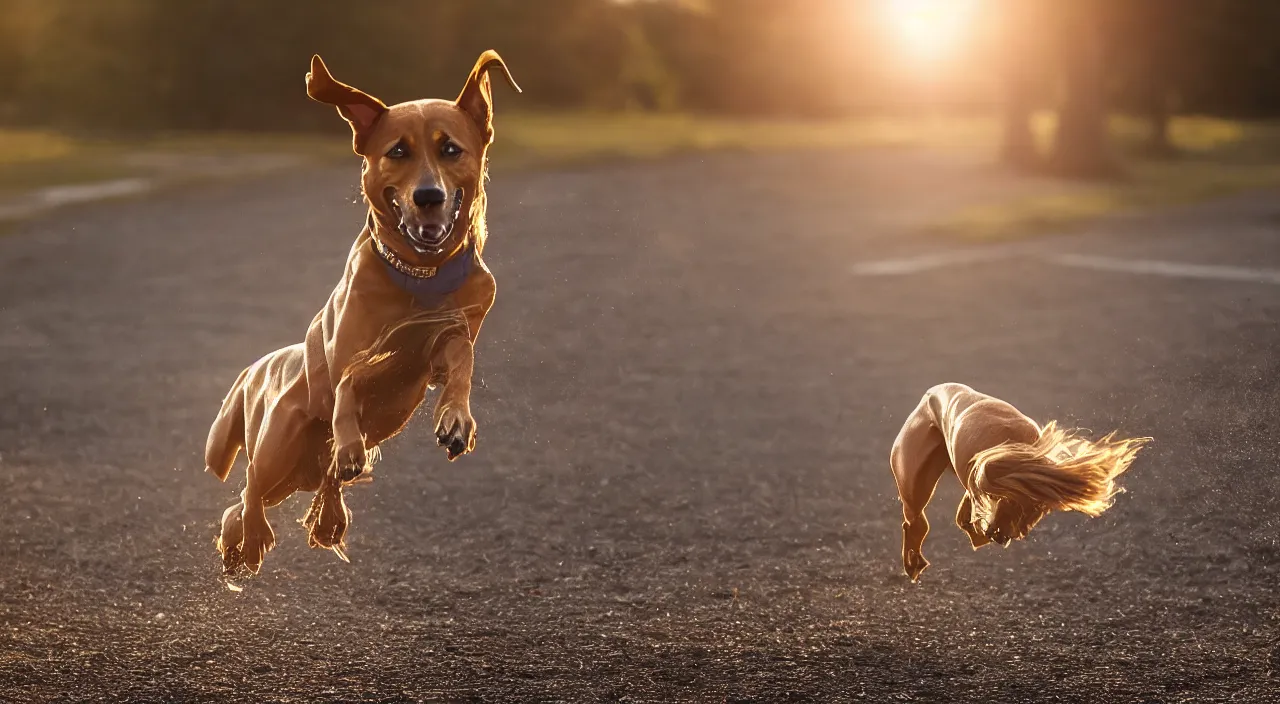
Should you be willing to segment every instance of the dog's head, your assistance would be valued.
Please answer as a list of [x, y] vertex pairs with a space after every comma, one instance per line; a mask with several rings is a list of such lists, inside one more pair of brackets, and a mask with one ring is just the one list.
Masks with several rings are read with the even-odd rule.
[[361, 187], [379, 223], [400, 233], [400, 241], [385, 243], [408, 260], [454, 253], [461, 245], [475, 218], [483, 218], [483, 189], [487, 149], [493, 138], [491, 85], [488, 73], [497, 68], [516, 91], [520, 91], [499, 55], [490, 49], [480, 56], [456, 100], [420, 100], [387, 106], [375, 97], [334, 79], [319, 56], [313, 56], [306, 82], [308, 95], [316, 101], [335, 106], [353, 130], [353, 150], [364, 159]]
[[1002, 497], [996, 500], [988, 515], [975, 516], [974, 522], [978, 530], [984, 534], [989, 540], [1005, 547], [1013, 540], [1022, 540], [1049, 511], [1044, 505]]

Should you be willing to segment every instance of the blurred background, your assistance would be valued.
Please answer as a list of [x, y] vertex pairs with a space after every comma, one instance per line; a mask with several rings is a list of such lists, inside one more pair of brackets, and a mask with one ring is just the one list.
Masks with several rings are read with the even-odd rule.
[[[337, 76], [391, 103], [423, 97], [453, 97], [479, 51], [496, 47], [526, 91], [518, 97], [499, 91], [502, 162], [513, 165], [718, 148], [838, 148], [897, 145], [982, 149], [1024, 173], [1130, 179], [1128, 186], [1039, 203], [1004, 204], [1004, 211], [961, 212], [938, 226], [994, 234], [1029, 220], [1041, 226], [1123, 207], [1194, 198], [1273, 182], [1278, 130], [1267, 124], [1280, 110], [1280, 4], [1255, 0], [696, 0], [382, 0], [376, 2], [223, 0], [81, 2], [77, 0], [0, 0], [0, 192], [125, 176], [162, 178], [261, 169], [292, 162], [263, 154], [281, 151], [310, 157], [345, 147], [339, 140], [307, 140], [307, 133], [338, 135], [345, 126], [305, 97], [302, 79], [311, 53], [322, 53]], [[165, 154], [214, 151], [220, 158], [176, 166]], [[1198, 157], [1192, 165], [1151, 164], [1176, 157]], [[289, 135], [255, 141], [262, 132]]]

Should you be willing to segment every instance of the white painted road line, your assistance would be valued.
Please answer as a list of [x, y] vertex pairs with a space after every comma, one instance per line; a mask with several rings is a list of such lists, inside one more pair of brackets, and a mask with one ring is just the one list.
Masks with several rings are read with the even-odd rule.
[[1217, 265], [1204, 265], [1145, 259], [1127, 259], [1087, 255], [1058, 254], [1044, 256], [1045, 261], [1071, 267], [1143, 275], [1261, 283], [1280, 285], [1280, 270]]
[[1005, 247], [994, 247], [982, 249], [947, 251], [907, 258], [872, 261], [855, 264], [852, 268], [853, 274], [863, 276], [890, 276], [916, 273], [958, 265], [995, 261], [1008, 258], [1014, 255], [1018, 250]]
[[862, 262], [851, 266], [852, 273], [859, 276], [897, 276], [914, 274], [951, 267], [991, 262], [1027, 256], [1055, 265], [1118, 273], [1225, 281], [1232, 281], [1280, 285], [1280, 269], [1273, 269], [1217, 265], [1205, 265], [1170, 261], [1070, 254], [1034, 253], [1022, 248], [1006, 247], [994, 247], [985, 249], [947, 251], [913, 257]]
[[151, 179], [135, 178], [126, 178], [85, 184], [49, 187], [24, 194], [15, 199], [0, 202], [0, 221], [21, 219], [64, 205], [142, 194], [153, 190], [156, 184]]

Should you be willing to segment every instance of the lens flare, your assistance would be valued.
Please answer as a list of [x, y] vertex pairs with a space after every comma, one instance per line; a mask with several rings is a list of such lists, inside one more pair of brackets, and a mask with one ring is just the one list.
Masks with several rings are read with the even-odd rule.
[[881, 0], [885, 18], [899, 38], [901, 46], [904, 51], [923, 58], [935, 59], [943, 57], [955, 49], [971, 26], [976, 0]]

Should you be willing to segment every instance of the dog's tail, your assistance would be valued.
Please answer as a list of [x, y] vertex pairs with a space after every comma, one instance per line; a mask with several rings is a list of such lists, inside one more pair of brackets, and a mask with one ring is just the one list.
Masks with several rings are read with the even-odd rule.
[[1113, 432], [1096, 441], [1080, 437], [1077, 431], [1060, 429], [1055, 422], [1050, 422], [1041, 431], [1038, 439], [1032, 443], [1005, 443], [979, 452], [973, 457], [975, 501], [989, 511], [997, 497], [1043, 506], [1049, 510], [1077, 511], [1095, 517], [1110, 507], [1114, 496], [1121, 491], [1113, 481], [1130, 466], [1139, 450], [1153, 438], [1118, 439]]
[[235, 381], [223, 402], [221, 409], [210, 430], [206, 445], [206, 471], [211, 473], [221, 481], [225, 481], [244, 442], [245, 432], [244, 409], [244, 385], [249, 371], [247, 367]]

